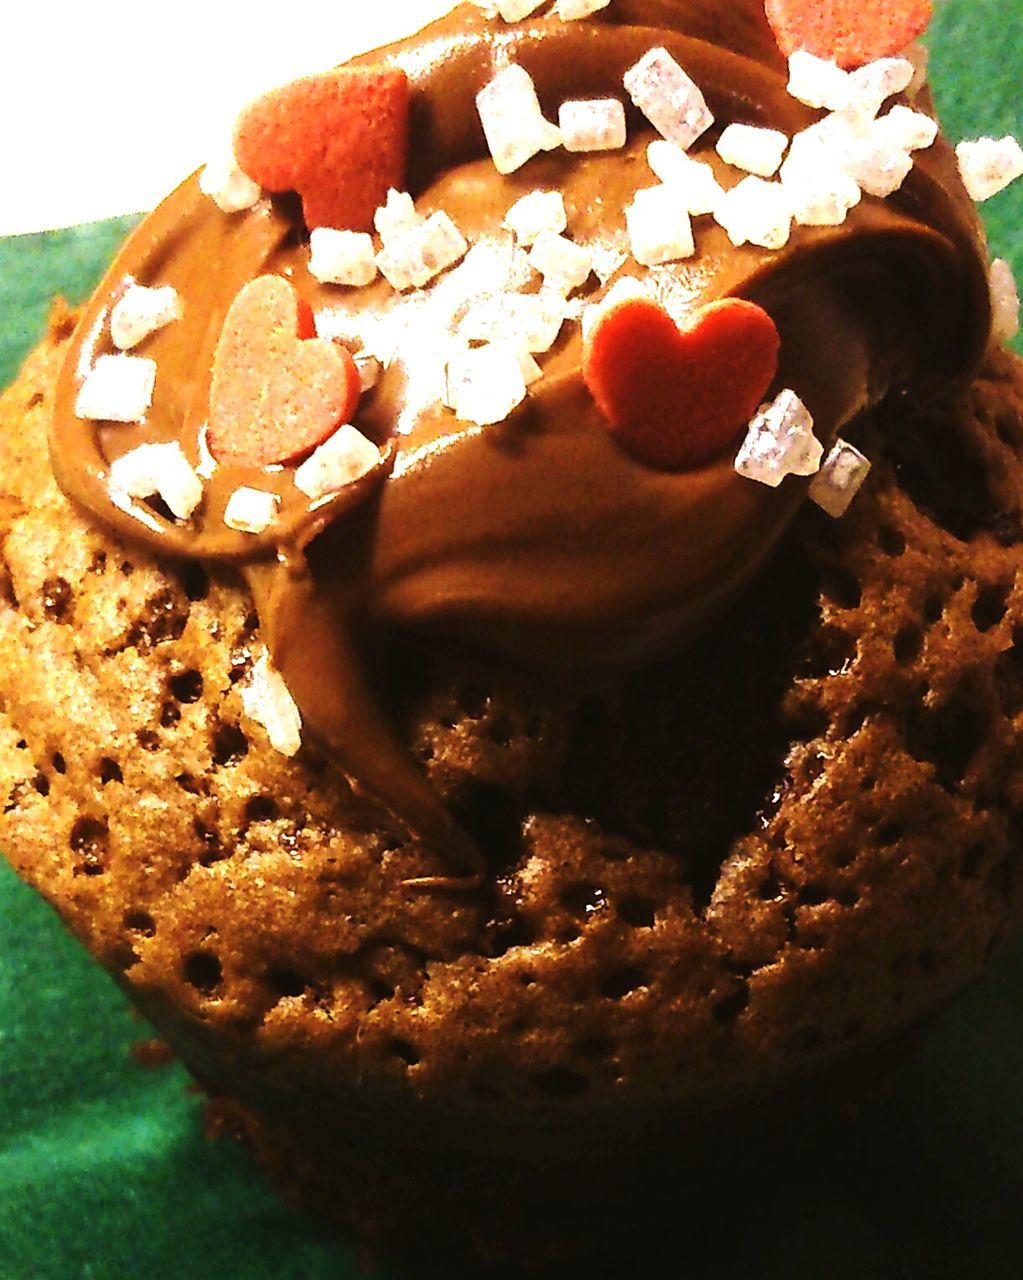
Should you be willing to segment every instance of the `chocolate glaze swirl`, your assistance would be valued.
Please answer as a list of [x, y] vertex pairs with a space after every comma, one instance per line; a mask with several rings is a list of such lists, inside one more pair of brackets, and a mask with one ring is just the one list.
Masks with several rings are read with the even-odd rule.
[[[651, 46], [664, 45], [701, 86], [719, 123], [763, 123], [792, 134], [817, 118], [785, 92], [786, 70], [757, 0], [616, 0], [589, 21], [565, 23], [552, 16], [507, 26], [466, 4], [414, 37], [367, 56], [403, 66], [413, 86], [409, 187], [423, 213], [445, 208], [477, 251], [460, 268], [415, 297], [400, 299], [383, 280], [358, 291], [320, 285], [308, 275], [304, 227], [291, 198], [266, 199], [246, 214], [223, 214], [188, 180], [131, 236], [85, 313], [61, 381], [51, 440], [54, 472], [71, 498], [116, 531], [165, 554], [236, 562], [252, 588], [266, 641], [311, 730], [349, 778], [422, 838], [472, 858], [472, 851], [382, 715], [363, 658], [393, 629], [417, 629], [474, 641], [524, 661], [575, 672], [643, 661], [705, 624], [760, 564], [803, 498], [806, 484], [790, 478], [776, 491], [741, 479], [731, 467], [734, 449], [698, 470], [671, 474], [644, 468], [614, 445], [582, 381], [579, 325], [566, 324], [526, 402], [504, 424], [484, 429], [459, 421], [437, 402], [437, 337], [515, 258], [502, 218], [513, 201], [535, 187], [562, 189], [574, 240], [625, 259], [624, 211], [638, 189], [655, 181], [643, 158], [650, 127], [630, 108], [630, 141], [622, 152], [542, 155], [508, 178], [497, 174], [486, 151], [473, 99], [497, 68], [511, 60], [530, 71], [549, 118], [567, 97], [623, 96], [622, 76]], [[797, 229], [782, 252], [732, 247], [719, 226], [700, 220], [695, 258], [645, 273], [627, 258], [617, 273], [642, 275], [676, 318], [724, 295], [751, 298], [772, 314], [783, 342], [776, 388], [793, 386], [810, 408], [823, 440], [896, 388], [915, 391], [970, 374], [987, 341], [989, 322], [983, 234], [945, 141], [922, 153], [901, 193], [885, 202], [866, 197], [841, 228]], [[204, 506], [188, 526], [176, 525], [146, 503], [113, 501], [108, 484], [110, 462], [143, 441], [178, 440], [198, 464], [214, 349], [228, 308], [242, 284], [267, 271], [286, 275], [338, 333], [386, 347], [392, 358], [376, 389], [364, 396], [355, 424], [386, 448], [376, 471], [330, 500], [312, 503], [294, 487], [292, 467], [253, 473], [220, 466], [208, 481]], [[77, 388], [96, 355], [109, 348], [109, 309], [128, 275], [145, 284], [172, 284], [182, 297], [183, 318], [149, 338], [145, 352], [159, 365], [154, 405], [142, 426], [85, 423], [73, 414]], [[281, 495], [280, 519], [263, 535], [236, 533], [222, 523], [228, 495], [245, 482]], [[712, 150], [717, 128], [695, 150], [733, 184]]]

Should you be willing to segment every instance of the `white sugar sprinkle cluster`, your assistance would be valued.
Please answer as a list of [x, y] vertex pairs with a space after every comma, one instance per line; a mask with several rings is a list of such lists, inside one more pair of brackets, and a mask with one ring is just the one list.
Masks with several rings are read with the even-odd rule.
[[532, 245], [543, 232], [558, 234], [567, 229], [567, 215], [561, 191], [549, 191], [535, 190], [524, 195], [511, 206], [505, 216], [504, 225], [512, 231], [517, 241], [524, 245]]
[[121, 350], [131, 350], [152, 334], [180, 317], [181, 311], [179, 295], [173, 287], [167, 286], [156, 288], [141, 286], [132, 281], [112, 308], [110, 320], [111, 336], [114, 345]]
[[610, 4], [610, 0], [557, 0], [554, 11], [564, 22], [582, 19], [605, 8]]
[[989, 275], [993, 318], [992, 332], [995, 340], [1004, 342], [1011, 341], [1020, 331], [1020, 299], [1011, 266], [1005, 259], [995, 259], [991, 264]]
[[832, 61], [822, 59], [807, 51], [798, 50], [789, 57], [789, 79], [787, 89], [789, 95], [812, 108], [840, 112], [850, 105], [852, 93], [849, 74]]
[[1023, 175], [1023, 148], [1014, 137], [1007, 136], [1000, 139], [986, 137], [973, 141], [964, 141], [957, 145], [956, 153], [962, 178], [970, 197], [978, 203], [989, 199]]
[[690, 257], [694, 253], [695, 244], [690, 216], [671, 185], [663, 184], [637, 191], [633, 202], [626, 210], [626, 221], [633, 257], [643, 266], [653, 266]]
[[261, 187], [245, 174], [240, 168], [235, 157], [232, 143], [229, 138], [219, 145], [199, 175], [199, 186], [201, 191], [212, 199], [223, 212], [230, 213], [245, 211], [251, 208], [260, 200], [262, 193]]
[[515, 171], [540, 151], [553, 149], [561, 144], [560, 131], [543, 116], [533, 80], [525, 68], [511, 63], [497, 73], [477, 94], [476, 103], [488, 147], [498, 172], [505, 175]]
[[711, 166], [705, 162], [696, 160], [674, 144], [660, 139], [649, 144], [647, 151], [648, 164], [663, 184], [670, 186], [689, 214], [695, 216], [712, 213], [725, 193], [717, 180]]
[[503, 20], [510, 23], [518, 22], [535, 12], [547, 0], [496, 0], [496, 10]]
[[125, 499], [142, 499], [160, 496], [175, 517], [183, 520], [189, 518], [201, 502], [203, 494], [202, 482], [189, 463], [178, 442], [143, 444], [115, 459], [110, 468], [109, 487], [112, 499], [116, 502]]
[[357, 287], [368, 285], [377, 277], [377, 271], [372, 238], [369, 234], [340, 229], [317, 227], [310, 232], [310, 273], [321, 282]]
[[819, 469], [824, 449], [813, 433], [814, 422], [809, 410], [794, 391], [787, 389], [781, 392], [772, 403], [763, 405], [751, 421], [747, 435], [736, 456], [734, 467], [740, 475], [771, 487], [777, 487], [787, 475], [810, 476]]
[[301, 716], [293, 698], [282, 676], [271, 664], [268, 652], [264, 650], [240, 687], [240, 691], [244, 712], [252, 720], [263, 727], [274, 750], [288, 757], [295, 757], [301, 746]]
[[862, 486], [871, 468], [871, 463], [860, 451], [846, 441], [838, 439], [826, 457], [818, 473], [813, 477], [808, 488], [808, 495], [821, 509], [834, 518], [839, 518], [844, 515], [856, 494]]
[[529, 254], [529, 263], [544, 276], [544, 287], [566, 296], [581, 286], [591, 274], [593, 264], [591, 252], [562, 235], [543, 231], [537, 238]]
[[462, 258], [468, 250], [467, 241], [445, 211], [437, 211], [428, 218], [419, 222], [387, 242], [376, 258], [376, 264], [391, 286], [400, 291], [422, 287]]
[[565, 149], [572, 153], [615, 150], [624, 146], [627, 138], [627, 129], [624, 105], [617, 99], [597, 99], [593, 100], [568, 100], [560, 105], [558, 125]]
[[275, 520], [280, 500], [278, 495], [242, 485], [232, 493], [225, 507], [224, 522], [228, 527], [238, 531], [256, 534], [264, 532]]
[[504, 420], [524, 400], [527, 390], [526, 379], [519, 353], [513, 345], [495, 342], [460, 351], [448, 361], [446, 373], [447, 385], [445, 403], [460, 420], [483, 426], [495, 424]]
[[155, 361], [149, 358], [122, 354], [105, 354], [98, 357], [84, 379], [77, 396], [75, 406], [76, 416], [83, 419], [124, 423], [142, 423], [152, 403], [157, 367]]
[[750, 175], [726, 192], [715, 210], [715, 220], [723, 227], [732, 243], [737, 247], [747, 243], [774, 250], [782, 248], [789, 239], [792, 221], [791, 207], [787, 194], [781, 185]]
[[293, 480], [296, 487], [309, 498], [316, 501], [340, 490], [363, 477], [379, 464], [381, 455], [376, 445], [350, 424], [343, 424], [296, 469]]
[[421, 223], [422, 219], [416, 210], [412, 196], [407, 192], [400, 192], [392, 188], [388, 192], [384, 205], [377, 209], [374, 215], [374, 224], [382, 243], [385, 247]]
[[726, 126], [717, 143], [717, 152], [726, 163], [763, 178], [771, 177], [778, 169], [789, 142], [787, 135], [780, 131], [737, 123]]
[[512, 293], [489, 295], [476, 300], [459, 323], [455, 339], [467, 345], [473, 342], [506, 343], [521, 351], [534, 355], [549, 351], [557, 339], [565, 320], [566, 302], [563, 296], [551, 290], [543, 290], [534, 294]]
[[667, 50], [659, 47], [650, 50], [625, 73], [623, 83], [634, 103], [664, 138], [687, 151], [711, 126], [715, 121], [699, 88]]

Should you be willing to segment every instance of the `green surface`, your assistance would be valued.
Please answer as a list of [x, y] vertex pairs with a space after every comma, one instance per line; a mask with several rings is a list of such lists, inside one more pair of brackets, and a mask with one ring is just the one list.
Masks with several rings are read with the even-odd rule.
[[[149, 1034], [44, 904], [0, 864], [0, 1280], [179, 1280], [348, 1277], [357, 1274], [350, 1247], [278, 1204], [231, 1143], [208, 1143], [201, 1135], [199, 1105], [179, 1067], [142, 1071], [130, 1053], [131, 1045]], [[1023, 949], [1018, 947], [934, 1026], [900, 1072], [888, 1106], [857, 1133], [855, 1144], [812, 1167], [796, 1167], [753, 1196], [736, 1187], [733, 1229], [702, 1247], [680, 1241], [671, 1272], [778, 1280], [1017, 1277], [1023, 1268]], [[954, 138], [1023, 131], [1023, 107], [1016, 95], [1023, 54], [1023, 4], [958, 0], [941, 7], [933, 37], [933, 74], [948, 133]], [[0, 380], [6, 382], [41, 330], [51, 295], [59, 290], [75, 302], [87, 293], [131, 219], [0, 242]], [[1023, 181], [984, 206], [994, 253], [1009, 258], [1023, 279]], [[636, 1276], [669, 1274], [662, 1262], [634, 1268]]]

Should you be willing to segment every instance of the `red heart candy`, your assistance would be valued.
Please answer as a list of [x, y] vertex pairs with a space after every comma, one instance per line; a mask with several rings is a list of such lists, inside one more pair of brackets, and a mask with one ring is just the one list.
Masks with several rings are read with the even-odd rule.
[[682, 330], [661, 306], [647, 298], [630, 298], [610, 307], [595, 323], [584, 349], [583, 377], [614, 438], [628, 453], [649, 466], [670, 470], [695, 468], [711, 460], [730, 444], [755, 413], [777, 370], [779, 335], [770, 315], [751, 302], [731, 298], [712, 303], [700, 309]]
[[932, 15], [932, 0], [765, 0], [766, 13], [781, 51], [787, 56], [798, 50], [806, 50], [822, 58], [834, 61], [844, 68], [854, 68], [879, 58], [897, 54], [927, 29]]
[[234, 146], [238, 164], [249, 177], [270, 191], [296, 190], [301, 195], [306, 226], [367, 230], [372, 227], [374, 211], [383, 203], [390, 188], [404, 189], [408, 142], [409, 92], [406, 74], [396, 67], [352, 67], [304, 78], [267, 93], [244, 110], [235, 125]]
[[225, 464], [258, 468], [299, 458], [327, 439], [341, 423], [349, 421], [361, 394], [360, 376], [350, 352], [326, 340], [308, 336], [313, 330], [311, 311], [286, 279], [270, 275], [256, 278], [241, 289], [228, 311], [213, 360], [208, 425], [208, 444], [213, 457]]

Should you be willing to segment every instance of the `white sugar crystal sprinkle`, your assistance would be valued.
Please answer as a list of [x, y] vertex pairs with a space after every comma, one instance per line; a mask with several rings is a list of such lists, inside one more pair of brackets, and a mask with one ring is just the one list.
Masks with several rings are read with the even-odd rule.
[[715, 210], [715, 219], [724, 229], [735, 247], [747, 243], [774, 250], [782, 248], [788, 241], [791, 231], [792, 216], [790, 204], [784, 187], [779, 182], [769, 182], [755, 176], [749, 176], [727, 192]]
[[504, 21], [511, 23], [517, 22], [530, 15], [547, 0], [496, 0], [496, 7], [497, 11]]
[[509, 293], [481, 298], [472, 304], [458, 326], [458, 338], [465, 342], [508, 343], [533, 355], [548, 351], [556, 340], [564, 323], [567, 306], [564, 296], [548, 289], [534, 294]]
[[526, 396], [526, 383], [519, 352], [510, 345], [494, 343], [460, 352], [448, 362], [446, 402], [460, 420], [483, 426], [502, 422]]
[[611, 0], [557, 0], [554, 10], [563, 21], [570, 21], [582, 19], [608, 6]]
[[1008, 342], [1018, 334], [1020, 327], [1020, 299], [1010, 263], [1003, 259], [995, 259], [991, 264], [989, 276], [993, 314], [993, 336], [997, 341]]
[[560, 191], [535, 190], [522, 197], [511, 206], [505, 216], [504, 225], [512, 231], [517, 241], [524, 245], [531, 245], [542, 232], [560, 233], [567, 229], [567, 217], [563, 197]]
[[319, 282], [359, 287], [367, 285], [378, 275], [372, 238], [369, 234], [332, 228], [318, 227], [311, 230], [309, 271]]
[[914, 64], [904, 57], [885, 57], [866, 64], [849, 73], [851, 96], [847, 112], [853, 118], [869, 121], [876, 116], [887, 99], [906, 90], [912, 81], [915, 73]]
[[633, 257], [644, 266], [658, 265], [692, 256], [695, 246], [690, 216], [672, 187], [663, 184], [637, 191], [634, 201], [626, 210], [626, 221]]
[[901, 187], [913, 167], [913, 160], [908, 151], [875, 139], [873, 133], [869, 138], [851, 143], [846, 156], [847, 172], [867, 194], [882, 198], [890, 196]]
[[486, 141], [498, 173], [508, 174], [518, 169], [541, 150], [550, 150], [561, 144], [560, 131], [543, 116], [532, 78], [523, 67], [511, 63], [500, 71], [477, 95], [476, 102]]
[[149, 288], [132, 282], [115, 304], [111, 312], [110, 323], [112, 340], [115, 346], [122, 350], [132, 349], [153, 333], [180, 317], [181, 312], [179, 295], [172, 286]]
[[652, 170], [662, 183], [671, 186], [690, 214], [694, 216], [712, 213], [724, 193], [714, 174], [712, 167], [706, 162], [695, 160], [684, 151], [670, 142], [658, 138], [647, 147], [647, 160]]
[[177, 519], [187, 519], [200, 503], [203, 493], [202, 482], [189, 463], [178, 442], [144, 444], [122, 455], [110, 465], [110, 488], [112, 496], [122, 495], [127, 498], [148, 498], [158, 495]]
[[809, 476], [815, 473], [820, 465], [823, 447], [813, 434], [813, 418], [805, 405], [794, 391], [786, 388], [771, 403], [763, 405], [751, 421], [747, 435], [736, 456], [734, 467], [741, 476], [776, 488], [787, 475]]
[[970, 197], [978, 203], [985, 201], [1002, 190], [1023, 174], [1023, 149], [1014, 137], [1008, 136], [999, 139], [984, 137], [974, 141], [963, 141], [956, 146], [956, 153], [962, 178]]
[[379, 464], [381, 455], [376, 445], [350, 424], [343, 424], [295, 470], [294, 485], [303, 493], [314, 501], [340, 490], [363, 477]]
[[100, 355], [86, 376], [76, 398], [75, 413], [78, 418], [125, 423], [138, 423], [143, 421], [151, 405], [157, 369], [156, 362], [149, 358], [118, 354], [114, 355]]
[[777, 171], [789, 141], [787, 135], [779, 131], [738, 123], [727, 125], [717, 143], [717, 152], [726, 163], [765, 178], [769, 177]]
[[467, 242], [448, 215], [442, 211], [438, 211], [385, 246], [377, 256], [376, 262], [381, 272], [396, 290], [420, 288], [463, 257], [468, 249]]
[[581, 329], [584, 340], [588, 339], [596, 322], [607, 312], [617, 305], [625, 301], [637, 298], [650, 298], [649, 293], [643, 282], [633, 276], [622, 276], [610, 287], [605, 295], [597, 302], [589, 304], [582, 312], [581, 321]]
[[658, 47], [650, 50], [625, 73], [623, 83], [634, 103], [664, 138], [686, 150], [714, 123], [714, 119], [699, 88], [666, 49]]
[[295, 757], [301, 746], [301, 715], [281, 674], [272, 666], [268, 653], [264, 650], [241, 685], [240, 691], [244, 712], [252, 720], [263, 727], [274, 750], [288, 757]]
[[242, 486], [232, 492], [225, 508], [224, 523], [230, 528], [243, 532], [258, 534], [264, 532], [274, 521], [280, 500], [278, 495], [249, 487]]
[[628, 137], [624, 105], [618, 99], [595, 99], [591, 100], [568, 100], [559, 107], [559, 125], [565, 149], [570, 152], [586, 152], [615, 150], [624, 146]]
[[913, 151], [928, 148], [934, 143], [938, 133], [938, 123], [933, 117], [898, 104], [886, 114], [875, 121], [871, 129], [872, 136], [889, 144], [907, 151]]
[[871, 468], [871, 463], [862, 453], [849, 443], [838, 439], [830, 450], [819, 471], [808, 486], [808, 496], [831, 517], [838, 518], [844, 515], [856, 494], [864, 482]]
[[417, 213], [411, 194], [390, 188], [384, 204], [377, 209], [374, 215], [374, 226], [385, 247], [422, 222], [422, 217]]
[[250, 209], [260, 200], [262, 193], [261, 187], [245, 174], [239, 167], [229, 140], [220, 147], [203, 168], [199, 176], [199, 186], [201, 191], [212, 199], [223, 212], [232, 213]]
[[852, 95], [849, 74], [834, 62], [822, 59], [807, 51], [798, 50], [789, 57], [789, 79], [787, 89], [790, 96], [813, 108], [840, 111], [848, 106]]
[[844, 223], [850, 210], [858, 204], [861, 198], [861, 189], [854, 179], [841, 171], [825, 169], [817, 171], [794, 169], [783, 183], [795, 223], [805, 226], [837, 226]]
[[542, 370], [532, 354], [521, 349], [516, 352], [525, 383], [527, 387], [534, 384], [542, 375]]
[[544, 232], [537, 239], [529, 255], [530, 264], [544, 276], [544, 285], [566, 296], [584, 283], [592, 272], [592, 256], [589, 251], [561, 235]]

